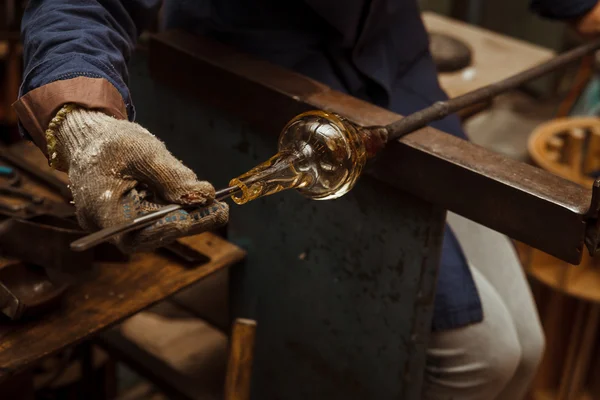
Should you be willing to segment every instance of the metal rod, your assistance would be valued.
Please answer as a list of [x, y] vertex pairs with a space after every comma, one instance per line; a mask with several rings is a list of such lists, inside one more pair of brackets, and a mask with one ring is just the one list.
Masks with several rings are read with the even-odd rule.
[[231, 186], [226, 188], [218, 190], [215, 193], [215, 200], [220, 201], [224, 200], [241, 191], [240, 187], [236, 186]]
[[389, 139], [396, 139], [426, 126], [430, 123], [441, 119], [462, 109], [492, 98], [507, 91], [518, 87], [527, 82], [563, 67], [600, 48], [600, 39], [590, 42], [557, 56], [546, 62], [505, 79], [491, 84], [446, 101], [437, 102], [433, 105], [399, 120], [387, 126]]
[[[153, 212], [134, 219], [133, 220], [123, 224], [105, 228], [83, 237], [71, 243], [70, 248], [74, 251], [84, 251], [104, 242], [117, 235], [127, 233], [150, 225], [159, 219], [173, 212], [184, 208], [184, 205], [172, 204], [161, 208]], [[241, 191], [238, 187], [228, 187], [215, 192], [215, 200], [220, 201], [225, 199]]]

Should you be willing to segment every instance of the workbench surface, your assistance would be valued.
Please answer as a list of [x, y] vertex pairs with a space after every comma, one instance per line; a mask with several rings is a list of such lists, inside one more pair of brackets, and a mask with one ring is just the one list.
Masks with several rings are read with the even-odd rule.
[[471, 66], [455, 73], [443, 73], [438, 76], [442, 86], [451, 98], [458, 96], [492, 83], [499, 81], [550, 59], [555, 55], [554, 51], [523, 41], [430, 12], [423, 12], [423, 19], [428, 31], [445, 34], [465, 42], [473, 51], [473, 62]]
[[[158, 253], [145, 253], [136, 255], [127, 263], [98, 263], [94, 276], [81, 283], [69, 288], [59, 309], [50, 312], [41, 318], [23, 322], [13, 322], [5, 318], [0, 318], [0, 380], [27, 367], [44, 357], [71, 346], [151, 305], [168, 297], [185, 287], [192, 284], [217, 271], [243, 259], [246, 252], [221, 238], [210, 233], [184, 238], [182, 242], [210, 257], [210, 261], [206, 265], [187, 267]], [[39, 162], [44, 160], [38, 150], [29, 145], [21, 146], [18, 152], [28, 155], [28, 159]]]

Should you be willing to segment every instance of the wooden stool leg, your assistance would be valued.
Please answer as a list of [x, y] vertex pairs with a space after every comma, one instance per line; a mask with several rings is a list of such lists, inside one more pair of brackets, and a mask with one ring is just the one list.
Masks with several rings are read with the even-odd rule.
[[585, 309], [582, 323], [583, 327], [578, 345], [577, 353], [575, 357], [575, 362], [571, 365], [572, 370], [566, 372], [570, 374], [570, 379], [563, 398], [567, 400], [580, 398], [584, 391], [584, 383], [590, 364], [593, 349], [598, 332], [598, 326], [600, 314], [600, 306], [596, 304], [583, 303], [579, 306]]
[[249, 400], [250, 394], [251, 375], [256, 327], [256, 322], [252, 320], [242, 319], [237, 319], [234, 325], [231, 338], [230, 351], [225, 387], [225, 400]]
[[582, 344], [579, 341], [586, 327], [587, 313], [587, 304], [580, 302], [577, 305], [575, 321], [573, 325], [573, 329], [569, 337], [569, 342], [566, 361], [563, 366], [561, 380], [559, 390], [558, 400], [567, 400], [571, 399], [572, 391], [573, 372], [579, 360], [579, 350]]

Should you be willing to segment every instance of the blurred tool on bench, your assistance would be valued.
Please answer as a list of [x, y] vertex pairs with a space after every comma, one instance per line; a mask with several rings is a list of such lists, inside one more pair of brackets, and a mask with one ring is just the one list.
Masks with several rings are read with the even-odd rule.
[[72, 200], [72, 195], [68, 185], [51, 172], [49, 171], [45, 171], [33, 165], [19, 156], [13, 153], [7, 148], [3, 146], [0, 146], [0, 159], [6, 162], [44, 184], [49, 188], [61, 195], [64, 199], [68, 201]]
[[11, 166], [0, 166], [0, 185], [0, 213], [9, 217], [28, 218], [44, 215], [48, 215], [59, 218], [70, 218], [75, 216], [75, 208], [70, 204], [50, 200], [33, 193], [20, 187], [22, 182], [21, 176], [17, 169]]

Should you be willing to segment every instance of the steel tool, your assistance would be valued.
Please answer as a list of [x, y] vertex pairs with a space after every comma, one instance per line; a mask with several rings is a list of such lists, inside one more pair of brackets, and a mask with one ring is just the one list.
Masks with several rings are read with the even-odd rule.
[[[84, 251], [108, 240], [116, 235], [133, 231], [150, 225], [159, 219], [172, 212], [183, 209], [185, 206], [177, 204], [171, 204], [151, 213], [141, 216], [123, 224], [106, 228], [93, 233], [74, 241], [71, 245], [71, 249], [75, 251]], [[229, 187], [219, 190], [215, 194], [215, 200], [221, 201], [240, 191], [239, 187]]]

